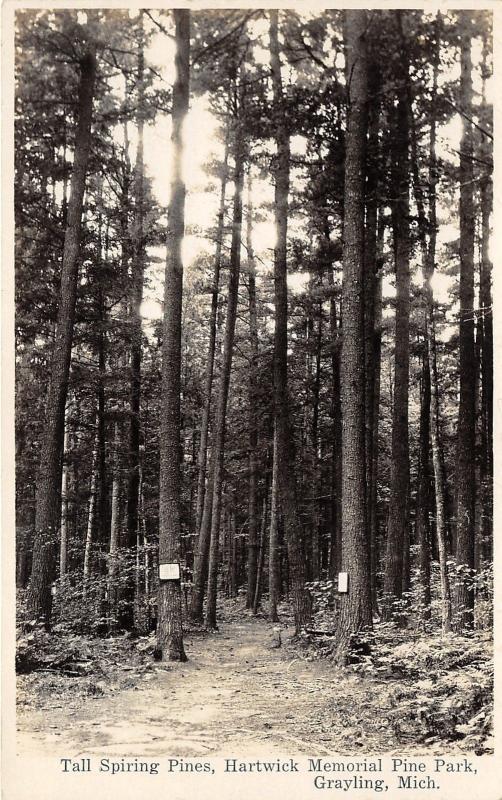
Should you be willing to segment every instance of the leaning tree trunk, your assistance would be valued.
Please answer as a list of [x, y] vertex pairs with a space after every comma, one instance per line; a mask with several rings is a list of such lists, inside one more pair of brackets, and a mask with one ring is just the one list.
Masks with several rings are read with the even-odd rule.
[[28, 594], [28, 610], [32, 616], [43, 619], [49, 625], [51, 609], [51, 584], [55, 576], [57, 545], [57, 534], [60, 516], [60, 493], [62, 469], [62, 454], [64, 435], [64, 416], [67, 395], [78, 279], [80, 234], [84, 194], [91, 139], [92, 110], [96, 71], [95, 47], [91, 47], [81, 60], [80, 65], [81, 70], [77, 108], [78, 120], [76, 134], [70, 199], [68, 205], [61, 274], [60, 295], [47, 401], [43, 440], [40, 449], [40, 464], [37, 481], [35, 528], [31, 576]]
[[[393, 165], [393, 190], [395, 198], [392, 208], [392, 217], [396, 279], [395, 348], [394, 392], [392, 432], [390, 492], [384, 582], [384, 594], [383, 617], [389, 618], [394, 600], [401, 598], [403, 590], [405, 559], [405, 545], [409, 540], [407, 536], [409, 485], [409, 440], [408, 435], [409, 361], [410, 273], [409, 192], [409, 120], [406, 90], [409, 66], [405, 50], [406, 44], [402, 39], [400, 86], [395, 119]], [[402, 12], [396, 12], [399, 16], [400, 27]]]
[[275, 324], [274, 347], [274, 412], [278, 468], [278, 484], [280, 504], [284, 520], [288, 557], [289, 576], [296, 633], [308, 622], [311, 616], [311, 602], [305, 587], [305, 567], [301, 537], [301, 526], [298, 515], [293, 434], [289, 411], [287, 384], [287, 239], [290, 149], [285, 117], [278, 39], [278, 11], [270, 11], [270, 48], [277, 155], [275, 163], [275, 219], [277, 238], [274, 256]]
[[459, 339], [459, 368], [460, 382], [457, 441], [456, 482], [457, 506], [456, 561], [457, 573], [454, 597], [454, 622], [456, 630], [461, 631], [474, 625], [474, 593], [472, 584], [474, 564], [475, 460], [475, 359], [474, 336], [474, 247], [475, 225], [473, 179], [472, 88], [470, 11], [458, 13], [462, 24], [461, 52], [460, 106], [463, 112], [463, 131], [462, 135], [459, 178], [460, 182], [460, 322]]
[[369, 546], [366, 530], [365, 487], [365, 422], [364, 295], [364, 160], [367, 123], [367, 60], [366, 51], [367, 11], [345, 11], [345, 34], [347, 58], [348, 92], [348, 108], [345, 162], [343, 253], [342, 340], [341, 371], [342, 443], [342, 571], [347, 572], [349, 577], [348, 593], [341, 595], [340, 615], [335, 643], [335, 657], [338, 663], [345, 664], [353, 636], [372, 625]]
[[237, 118], [235, 138], [234, 204], [226, 321], [223, 348], [222, 364], [220, 376], [215, 426], [215, 438], [213, 450], [214, 465], [213, 496], [209, 557], [207, 602], [205, 619], [207, 629], [216, 629], [216, 612], [220, 525], [226, 429], [226, 417], [233, 352], [233, 345], [237, 312], [240, 266], [242, 215], [242, 196], [244, 165], [244, 133], [241, 120]]
[[[184, 235], [185, 185], [182, 173], [183, 155], [183, 126], [188, 110], [189, 97], [190, 11], [186, 9], [174, 9], [176, 53], [175, 58], [175, 80], [173, 88], [171, 145], [171, 195], [168, 214], [168, 250], [166, 264], [164, 303], [164, 333], [162, 353], [162, 392], [160, 440], [159, 537], [159, 563], [179, 563], [181, 531], [181, 476], [180, 443], [181, 416], [180, 411], [182, 295], [183, 276], [182, 247]], [[183, 643], [181, 588], [179, 580], [159, 581], [157, 638], [163, 660], [186, 661], [186, 656]]]

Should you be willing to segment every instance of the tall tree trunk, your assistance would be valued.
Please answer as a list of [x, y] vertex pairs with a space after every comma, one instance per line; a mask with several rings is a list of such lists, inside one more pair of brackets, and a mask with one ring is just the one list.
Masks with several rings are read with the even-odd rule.
[[101, 574], [105, 574], [105, 549], [107, 545], [107, 511], [108, 507], [107, 476], [106, 420], [105, 415], [106, 400], [105, 393], [106, 353], [105, 320], [105, 301], [101, 285], [98, 289], [98, 307], [99, 319], [98, 344], [98, 377], [97, 400], [97, 489], [96, 506], [98, 519], [96, 528], [97, 538], [97, 545], [100, 553], [99, 570]]
[[[377, 276], [378, 194], [379, 121], [380, 113], [378, 102], [373, 101], [369, 110], [368, 131], [366, 190], [366, 213], [365, 236], [364, 327], [365, 369], [365, 449], [366, 471], [366, 529], [368, 534], [370, 554], [373, 550], [371, 536], [371, 504], [374, 498], [372, 482], [375, 477], [373, 468], [374, 464], [373, 452], [374, 442], [375, 386], [377, 366], [375, 348], [376, 350], [375, 323]], [[372, 98], [378, 98], [381, 82], [377, 63], [372, 58], [369, 74], [369, 93]]]
[[[190, 10], [176, 8], [173, 12], [175, 24], [175, 80], [173, 88], [171, 148], [171, 195], [168, 214], [168, 247], [165, 276], [163, 345], [162, 352], [162, 409], [160, 435], [159, 546], [159, 564], [179, 563], [181, 531], [181, 478], [180, 441], [181, 333], [183, 269], [181, 249], [184, 236], [185, 185], [182, 173], [183, 157], [183, 125], [188, 111], [190, 66]], [[181, 592], [180, 580], [159, 581], [158, 608], [158, 646], [163, 660], [186, 661], [186, 656], [183, 643]]]
[[293, 432], [289, 412], [287, 381], [287, 236], [290, 156], [289, 134], [287, 130], [283, 97], [278, 35], [278, 12], [273, 9], [270, 13], [270, 53], [274, 100], [275, 136], [277, 151], [274, 174], [275, 184], [275, 220], [277, 239], [274, 254], [275, 332], [274, 339], [274, 418], [277, 441], [278, 485], [281, 509], [284, 519], [287, 546], [290, 584], [296, 633], [308, 622], [311, 616], [311, 600], [305, 588], [305, 569], [301, 537], [301, 524], [298, 516]]
[[[112, 492], [108, 576], [108, 625], [110, 630], [115, 630], [123, 621], [124, 610], [119, 601], [121, 596], [129, 594], [129, 601], [125, 623], [131, 628], [131, 616], [130, 611], [131, 591], [118, 586], [119, 566], [119, 552], [122, 545], [127, 543], [128, 535], [123, 536], [122, 515], [124, 515], [124, 529], [127, 524], [127, 499], [129, 476], [129, 471], [124, 482], [121, 476], [120, 444], [123, 436], [120, 423], [116, 421], [114, 431]], [[129, 225], [130, 208], [131, 165], [129, 155], [129, 137], [127, 119], [123, 124], [124, 145], [123, 168], [121, 185], [120, 208], [120, 217], [121, 277], [124, 282], [128, 281], [131, 257], [131, 241]], [[124, 370], [127, 357], [122, 351], [115, 367], [119, 373]], [[124, 298], [120, 305], [120, 314], [127, 319], [129, 314], [127, 298]], [[129, 83], [125, 79], [125, 92], [127, 97]], [[130, 468], [129, 452], [127, 452], [127, 470]], [[130, 445], [130, 426], [128, 432]]]
[[68, 568], [68, 540], [69, 502], [68, 498], [69, 470], [68, 458], [69, 454], [69, 406], [67, 403], [65, 414], [65, 423], [63, 454], [62, 480], [61, 489], [61, 524], [60, 543], [59, 566], [59, 575], [61, 579], [65, 578]]
[[[425, 234], [426, 224], [425, 213], [420, 191], [417, 195], [417, 204], [419, 215], [419, 231], [422, 245], [423, 261], [424, 288], [426, 304], [426, 329], [427, 343], [425, 354], [428, 361], [430, 394], [430, 436], [432, 455], [436, 513], [436, 533], [440, 571], [442, 632], [447, 634], [451, 627], [451, 596], [447, 560], [447, 518], [443, 451], [441, 440], [436, 338], [435, 332], [434, 301], [431, 281], [435, 271], [437, 228], [436, 197], [437, 175], [436, 140], [437, 136], [436, 103], [440, 57], [440, 13], [436, 16], [435, 33], [434, 60], [429, 160], [429, 227], [430, 231], [428, 247]], [[414, 151], [416, 151], [416, 138], [412, 126]], [[418, 164], [416, 152], [414, 152], [414, 167]], [[415, 187], [419, 186], [418, 173], [415, 177]]]
[[219, 385], [215, 427], [215, 437], [213, 454], [214, 462], [214, 477], [208, 576], [208, 587], [205, 623], [208, 629], [216, 629], [216, 612], [220, 525], [226, 429], [226, 416], [232, 361], [235, 325], [237, 315], [238, 293], [241, 255], [242, 197], [244, 166], [244, 133], [241, 120], [236, 118], [235, 142], [234, 199], [232, 236], [231, 244], [227, 307], [222, 362]]
[[87, 523], [87, 527], [84, 554], [83, 570], [84, 588], [89, 580], [91, 574], [92, 562], [92, 553], [96, 522], [96, 507], [98, 480], [98, 457], [99, 435], [97, 427], [97, 414], [96, 416], [96, 430], [92, 461], [91, 479]]
[[280, 577], [278, 523], [278, 475], [279, 467], [277, 457], [277, 436], [275, 432], [274, 434], [271, 498], [269, 540], [269, 613], [271, 621], [276, 622], [278, 619], [277, 607], [280, 596]]
[[[373, 611], [377, 610], [377, 590], [378, 548], [379, 541], [378, 532], [378, 487], [379, 465], [379, 429], [380, 407], [381, 359], [382, 317], [382, 277], [379, 272], [376, 280], [375, 297], [374, 328], [374, 344], [373, 348], [374, 360], [373, 410], [372, 429], [373, 439], [371, 453], [372, 460], [370, 482], [370, 498], [368, 502], [370, 511], [369, 523], [370, 527], [369, 537], [370, 541], [370, 561], [372, 605]], [[384, 227], [383, 222], [379, 222], [379, 262], [381, 262], [381, 254], [383, 243]]]
[[437, 363], [434, 320], [432, 316], [430, 321], [429, 352], [431, 379], [431, 445], [433, 461], [436, 514], [436, 532], [440, 570], [442, 621], [442, 629], [443, 633], [449, 632], [451, 625], [451, 595], [447, 561], [448, 557], [447, 544], [446, 507], [445, 486], [441, 454], [439, 397], [438, 388]]
[[430, 620], [431, 612], [430, 606], [431, 600], [430, 571], [430, 527], [429, 523], [430, 493], [429, 445], [430, 437], [430, 421], [431, 391], [428, 346], [426, 337], [423, 346], [421, 377], [420, 406], [418, 484], [417, 491], [415, 534], [417, 544], [419, 549], [418, 556], [420, 595], [420, 613], [423, 624]]
[[321, 568], [320, 516], [320, 501], [318, 497], [322, 496], [321, 473], [319, 462], [319, 407], [321, 376], [322, 319], [322, 305], [318, 310], [318, 318], [317, 333], [315, 339], [315, 353], [314, 376], [312, 395], [312, 424], [311, 435], [312, 457], [312, 480], [310, 490], [313, 499], [311, 504], [312, 546], [311, 553], [312, 557], [311, 572], [311, 578], [315, 581], [319, 580]]
[[214, 475], [214, 446], [209, 465], [207, 485], [205, 492], [204, 499], [203, 511], [196, 552], [194, 556], [193, 587], [189, 614], [192, 620], [200, 622], [203, 618], [203, 608], [204, 594], [207, 578], [209, 553], [213, 499]]
[[148, 618], [147, 613], [147, 608], [148, 598], [145, 591], [146, 575], [146, 530], [144, 514], [143, 489], [143, 470], [140, 466], [140, 479], [138, 489], [138, 521], [136, 549], [135, 589], [134, 598], [134, 629], [140, 635], [146, 635], [148, 632], [147, 622]]
[[35, 522], [35, 533], [32, 562], [32, 569], [28, 594], [28, 610], [32, 616], [43, 619], [49, 625], [51, 609], [51, 584], [54, 578], [56, 565], [57, 537], [60, 515], [60, 496], [64, 431], [64, 416], [67, 395], [78, 279], [80, 233], [85, 186], [91, 138], [92, 109], [96, 71], [95, 47], [91, 46], [80, 62], [80, 75], [78, 99], [78, 121], [76, 133], [70, 199], [68, 205], [61, 274], [60, 295], [47, 401], [43, 440], [40, 449], [40, 465], [38, 474]]
[[229, 516], [230, 537], [231, 545], [230, 572], [230, 596], [235, 597], [237, 596], [238, 554], [238, 541], [236, 535], [236, 527], [235, 512], [231, 512]]
[[257, 450], [258, 444], [257, 389], [258, 331], [257, 326], [256, 289], [256, 270], [252, 238], [253, 215], [252, 192], [252, 180], [248, 169], [247, 185], [246, 238], [248, 276], [249, 311], [250, 363], [248, 395], [249, 409], [249, 477], [248, 500], [248, 573], [246, 603], [247, 608], [253, 607], [256, 590], [259, 545], [257, 532], [258, 500]]
[[259, 542], [259, 552], [255, 590], [253, 601], [253, 614], [256, 615], [260, 604], [262, 588], [263, 572], [265, 560], [266, 538], [267, 509], [268, 495], [268, 486], [266, 486], [263, 500]]
[[[429, 455], [431, 412], [430, 326], [430, 315], [433, 310], [430, 295], [431, 288], [428, 283], [430, 266], [430, 249], [427, 244], [427, 222], [424, 203], [424, 198], [419, 169], [416, 128], [413, 113], [411, 84], [407, 79], [407, 97], [410, 126], [411, 163], [413, 178], [413, 185], [418, 215], [418, 232], [422, 253], [422, 268], [424, 280], [423, 293], [424, 310], [423, 323], [424, 340], [422, 345], [420, 391], [419, 450], [415, 526], [415, 536], [418, 547], [418, 560], [421, 622], [424, 626], [431, 617], [430, 605], [431, 601], [430, 568], [431, 550], [429, 513], [430, 503], [430, 460]], [[435, 158], [435, 141], [436, 135], [435, 104], [437, 92], [437, 42], [436, 42], [434, 63], [433, 100], [431, 106], [431, 136], [430, 159]], [[431, 190], [429, 199], [431, 210], [435, 210], [435, 199]], [[430, 245], [435, 244], [436, 231], [430, 233]], [[429, 187], [435, 192], [435, 184]]]
[[193, 585], [189, 614], [194, 621], [201, 621], [203, 617], [203, 606], [204, 592], [207, 578], [214, 479], [214, 461], [212, 457], [208, 471], [207, 464], [208, 438], [217, 326], [219, 285], [224, 231], [224, 222], [230, 133], [230, 123], [227, 123], [225, 137], [225, 151], [220, 195], [215, 260], [215, 265], [209, 325], [209, 342], [206, 366], [205, 397], [203, 414], [201, 422], [201, 434], [198, 458], [198, 477], [196, 521], [197, 546], [194, 554]]
[[200, 536], [204, 506], [206, 479], [208, 441], [215, 350], [220, 273], [222, 257], [222, 249], [224, 234], [224, 220], [227, 182], [228, 178], [228, 160], [230, 123], [227, 123], [225, 135], [225, 149], [220, 194], [220, 202], [217, 225], [213, 283], [211, 294], [211, 309], [209, 323], [209, 340], [206, 364], [204, 405], [201, 423], [201, 430], [198, 457], [198, 473], [196, 519], [196, 535]]
[[[137, 527], [139, 471], [141, 376], [142, 336], [141, 307], [143, 292], [145, 261], [144, 218], [145, 203], [144, 190], [144, 158], [143, 151], [144, 115], [144, 59], [142, 30], [141, 28], [138, 57], [138, 99], [137, 122], [138, 136], [134, 182], [135, 207], [132, 237], [132, 251], [131, 278], [132, 288], [130, 306], [131, 343], [130, 348], [130, 385], [129, 408], [130, 415], [129, 434], [129, 470], [127, 492], [127, 537], [129, 547], [135, 547]], [[140, 23], [142, 27], [142, 11]]]
[[[376, 609], [376, 598], [377, 542], [376, 537], [377, 463], [378, 433], [375, 437], [375, 427], [378, 431], [379, 397], [376, 393], [377, 383], [379, 391], [380, 349], [380, 337], [375, 328], [381, 326], [381, 319], [376, 319], [377, 309], [381, 318], [381, 297], [377, 297], [377, 292], [381, 292], [381, 282], [378, 275], [381, 244], [379, 233], [378, 206], [378, 167], [379, 147], [378, 140], [379, 132], [380, 110], [377, 102], [373, 102], [369, 113], [366, 191], [364, 311], [365, 385], [365, 447], [366, 481], [366, 525], [370, 554], [370, 563], [372, 606]], [[373, 98], [378, 97], [381, 80], [377, 63], [372, 59], [369, 81], [369, 93]]]
[[[342, 428], [340, 382], [341, 329], [337, 328], [336, 300], [333, 295], [330, 302], [330, 332], [332, 343], [332, 381], [331, 414], [333, 429], [331, 470], [331, 526], [330, 559], [329, 574], [333, 581], [341, 566], [341, 466]], [[329, 273], [330, 286], [334, 287], [332, 269]]]
[[393, 190], [395, 199], [392, 205], [392, 217], [396, 281], [394, 400], [392, 430], [390, 492], [384, 582], [385, 600], [383, 610], [384, 619], [389, 617], [393, 600], [401, 598], [403, 590], [404, 566], [406, 562], [404, 550], [407, 540], [409, 477], [408, 402], [409, 390], [410, 249], [409, 228], [409, 119], [406, 89], [409, 71], [408, 58], [402, 28], [402, 11], [397, 11], [401, 39], [400, 70], [401, 83], [398, 94], [395, 118], [393, 164]]
[[460, 631], [473, 626], [474, 610], [474, 594], [472, 585], [474, 562], [475, 461], [475, 367], [474, 344], [474, 242], [475, 224], [473, 186], [473, 151], [472, 116], [471, 11], [459, 12], [459, 18], [462, 26], [461, 39], [461, 60], [460, 105], [465, 116], [462, 117], [463, 131], [462, 135], [459, 178], [460, 182], [460, 306], [459, 359], [460, 386], [457, 437], [456, 488], [457, 498], [456, 521], [457, 525], [456, 542], [456, 556], [457, 574], [454, 599], [455, 614], [454, 621], [456, 630]]
[[348, 592], [341, 595], [340, 615], [335, 643], [335, 657], [338, 663], [345, 663], [352, 637], [360, 631], [372, 626], [369, 546], [366, 531], [365, 490], [365, 411], [364, 396], [365, 374], [364, 345], [364, 200], [365, 144], [367, 125], [367, 69], [366, 40], [368, 19], [366, 10], [345, 11], [345, 35], [348, 83], [348, 108], [345, 161], [343, 256], [342, 341], [341, 374], [342, 436], [342, 570], [348, 573], [349, 581]]
[[[492, 271], [492, 264], [489, 256], [490, 222], [493, 200], [493, 192], [491, 170], [486, 169], [480, 181], [481, 245], [481, 257], [479, 283], [479, 304], [481, 309], [482, 335], [483, 343], [481, 357], [481, 438], [480, 471], [481, 498], [480, 503], [482, 509], [481, 530], [481, 561], [490, 561], [492, 556], [493, 493], [492, 489], [493, 469], [493, 324], [491, 279]], [[486, 103], [486, 91], [488, 44], [486, 34], [483, 39], [482, 108], [484, 115], [483, 123], [485, 127], [492, 127]], [[487, 160], [488, 150], [485, 136], [481, 146], [482, 156]]]
[[[141, 372], [142, 350], [142, 330], [141, 307], [143, 292], [145, 264], [145, 237], [144, 224], [145, 202], [144, 169], [144, 65], [143, 12], [140, 10], [137, 73], [137, 128], [138, 136], [133, 188], [134, 194], [134, 214], [131, 239], [131, 289], [129, 314], [130, 320], [130, 375], [129, 398], [129, 467], [127, 483], [126, 545], [133, 553], [137, 542], [140, 457]], [[132, 580], [123, 591], [121, 621], [125, 628], [130, 629], [134, 628], [134, 585]]]
[[108, 569], [108, 580], [107, 585], [109, 618], [108, 625], [110, 630], [115, 629], [117, 621], [116, 617], [118, 594], [117, 590], [118, 568], [118, 553], [120, 533], [120, 475], [119, 452], [120, 434], [118, 421], [116, 421], [114, 430], [112, 478], [111, 511], [110, 534]]

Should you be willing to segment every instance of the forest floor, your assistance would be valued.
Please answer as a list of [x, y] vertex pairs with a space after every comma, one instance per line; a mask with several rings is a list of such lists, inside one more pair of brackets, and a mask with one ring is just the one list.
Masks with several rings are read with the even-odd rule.
[[[485, 728], [486, 707], [479, 703], [467, 713], [478, 718], [446, 743], [427, 726], [423, 731], [424, 697], [437, 704], [423, 680], [390, 679], [388, 670], [379, 677], [337, 668], [328, 659], [315, 657], [311, 648], [290, 640], [294, 630], [282, 627], [282, 647], [273, 647], [275, 625], [234, 605], [227, 607], [218, 632], [211, 634], [193, 631], [186, 636], [187, 663], [179, 664], [154, 662], [148, 638], [134, 641], [124, 636], [105, 639], [76, 639], [73, 645], [75, 655], [66, 671], [49, 667], [18, 676], [18, 754], [23, 755], [89, 755], [173, 755], [187, 757], [230, 755], [262, 756], [274, 754], [315, 755], [409, 752], [460, 752], [477, 748], [487, 735], [480, 736], [480, 714]], [[449, 698], [450, 716], [454, 713], [455, 697]], [[455, 679], [450, 672], [447, 684]]]

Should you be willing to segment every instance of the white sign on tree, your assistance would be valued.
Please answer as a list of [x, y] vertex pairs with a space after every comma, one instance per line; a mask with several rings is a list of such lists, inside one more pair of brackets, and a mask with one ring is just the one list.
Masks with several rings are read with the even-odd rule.
[[180, 580], [180, 567], [179, 563], [165, 563], [159, 565], [159, 579], [167, 581], [172, 580]]
[[348, 593], [348, 572], [340, 572], [338, 575], [338, 593]]

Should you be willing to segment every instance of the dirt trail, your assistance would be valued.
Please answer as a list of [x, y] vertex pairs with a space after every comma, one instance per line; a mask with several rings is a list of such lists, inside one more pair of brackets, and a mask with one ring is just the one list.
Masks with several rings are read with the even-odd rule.
[[187, 648], [190, 659], [185, 665], [154, 665], [150, 671], [140, 674], [135, 688], [69, 703], [54, 697], [39, 710], [21, 708], [18, 715], [18, 752], [45, 755], [61, 753], [62, 744], [69, 757], [84, 754], [151, 755], [169, 752], [188, 757], [234, 753], [254, 753], [315, 752], [321, 754], [330, 752], [329, 741], [333, 736], [314, 731], [313, 738], [300, 731], [310, 729], [315, 712], [327, 708], [327, 685], [334, 680], [333, 669], [327, 665], [295, 658], [286, 648], [271, 649], [272, 625], [249, 618], [240, 623], [224, 623], [215, 635], [188, 637]]

